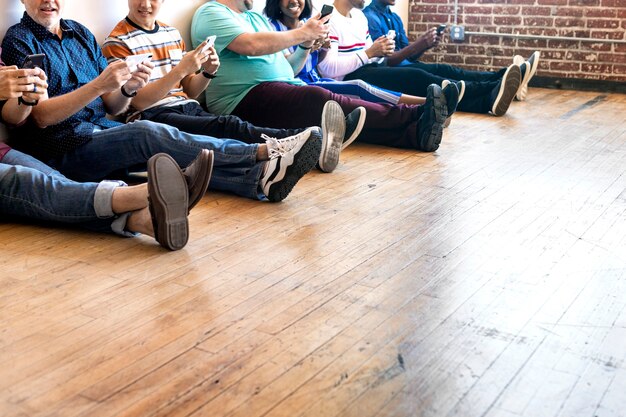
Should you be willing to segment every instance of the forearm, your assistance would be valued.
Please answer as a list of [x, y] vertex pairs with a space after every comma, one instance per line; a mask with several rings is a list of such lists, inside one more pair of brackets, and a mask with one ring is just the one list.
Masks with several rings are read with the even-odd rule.
[[232, 41], [228, 47], [230, 50], [241, 55], [252, 56], [258, 56], [267, 55], [279, 52], [290, 47], [310, 40], [301, 29], [295, 29], [293, 30], [278, 32], [268, 32], [246, 33], [240, 35]]
[[[131, 102], [131, 98], [125, 96], [121, 93], [121, 89], [117, 89], [103, 95], [102, 98], [104, 102], [106, 111], [111, 115], [116, 116], [124, 112], [129, 106]], [[124, 90], [129, 94], [133, 92]]]
[[196, 98], [209, 86], [211, 79], [204, 77], [201, 72], [197, 74], [188, 76], [182, 81], [183, 89], [187, 95], [191, 98]]
[[287, 60], [290, 64], [292, 68], [295, 75], [296, 75], [303, 69], [308, 58], [310, 54], [310, 49], [304, 49], [297, 47], [295, 51], [286, 57]]
[[11, 99], [7, 101], [2, 109], [2, 120], [9, 125], [18, 126], [24, 123], [30, 114], [32, 110], [32, 106], [20, 105], [17, 99]]
[[318, 68], [323, 76], [335, 79], [340, 78], [356, 70], [370, 61], [363, 49], [347, 56], [339, 56], [338, 52], [337, 45], [333, 45], [322, 61], [318, 63]]
[[141, 111], [151, 106], [155, 103], [167, 96], [170, 90], [174, 89], [184, 76], [180, 74], [176, 67], [174, 69], [161, 78], [148, 84], [139, 90], [137, 96], [132, 99], [132, 106], [137, 110]]
[[92, 81], [82, 87], [64, 95], [51, 98], [41, 102], [32, 109], [32, 117], [35, 123], [38, 127], [43, 128], [56, 124], [72, 116], [97, 98], [103, 94]]

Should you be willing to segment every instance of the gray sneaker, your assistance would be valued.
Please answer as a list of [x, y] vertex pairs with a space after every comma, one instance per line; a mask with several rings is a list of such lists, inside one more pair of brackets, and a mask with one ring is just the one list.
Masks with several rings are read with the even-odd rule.
[[270, 201], [275, 202], [281, 201], [286, 198], [298, 181], [314, 167], [320, 155], [321, 147], [321, 135], [318, 127], [313, 127], [293, 136], [282, 139], [277, 139], [263, 136], [267, 143], [269, 159], [266, 164], [264, 172], [259, 181], [259, 186], [261, 190]]
[[346, 128], [343, 111], [337, 102], [330, 100], [324, 105], [321, 123], [322, 141], [321, 152], [319, 158], [318, 165], [321, 171], [329, 173], [334, 171], [338, 164]]

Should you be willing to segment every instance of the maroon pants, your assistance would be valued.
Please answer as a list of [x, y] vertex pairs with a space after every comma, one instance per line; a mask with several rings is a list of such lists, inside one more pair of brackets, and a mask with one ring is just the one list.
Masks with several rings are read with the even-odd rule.
[[329, 99], [338, 102], [346, 114], [360, 106], [366, 107], [367, 115], [363, 130], [358, 139], [361, 142], [393, 147], [418, 149], [418, 128], [423, 109], [419, 106], [373, 103], [333, 93], [323, 88], [315, 86], [297, 86], [282, 82], [264, 82], [253, 88], [239, 103], [232, 114], [256, 125], [284, 129], [303, 128], [320, 125], [323, 106]]

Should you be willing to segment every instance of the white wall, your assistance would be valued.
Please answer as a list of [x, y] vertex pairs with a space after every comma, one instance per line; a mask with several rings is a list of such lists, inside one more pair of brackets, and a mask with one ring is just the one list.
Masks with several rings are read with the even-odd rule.
[[[128, 9], [126, 0], [65, 0], [66, 4], [64, 17], [76, 20], [88, 27], [96, 36], [99, 42], [103, 41], [115, 24], [126, 16]], [[193, 14], [199, 5], [203, 4], [207, 0], [165, 0], [159, 19], [178, 28], [189, 46], [189, 28]], [[7, 28], [18, 22], [24, 12], [24, 7], [20, 0], [2, 0], [3, 11], [0, 15], [0, 37], [4, 37]], [[398, 0], [395, 9], [403, 19], [406, 27], [406, 21], [408, 14], [408, 0]], [[265, 0], [255, 0], [254, 10], [261, 11], [265, 5]], [[314, 4], [319, 8], [325, 3], [332, 4], [332, 0], [314, 0]]]

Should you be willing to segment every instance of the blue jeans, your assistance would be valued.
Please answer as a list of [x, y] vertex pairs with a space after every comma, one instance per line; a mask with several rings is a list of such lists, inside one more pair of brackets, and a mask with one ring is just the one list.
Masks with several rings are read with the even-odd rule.
[[196, 102], [191, 101], [184, 104], [169, 106], [160, 106], [148, 109], [141, 113], [141, 119], [169, 125], [187, 133], [210, 136], [217, 138], [234, 138], [245, 143], [264, 143], [261, 134], [276, 138], [283, 138], [294, 135], [302, 131], [304, 129], [279, 129], [258, 127], [233, 115], [217, 115], [207, 112]]
[[118, 216], [113, 213], [111, 203], [114, 189], [125, 184], [118, 182], [104, 181], [100, 183], [80, 183], [69, 180], [52, 168], [33, 158], [16, 150], [10, 150], [0, 162], [0, 212], [4, 215], [68, 224], [74, 224], [92, 230], [104, 232], [114, 232], [127, 236], [132, 234], [124, 231], [129, 213]]
[[188, 134], [168, 125], [146, 121], [136, 121], [125, 125], [94, 132], [90, 141], [67, 153], [48, 162], [52, 166], [58, 169], [65, 175], [77, 181], [99, 181], [113, 173], [131, 169], [145, 169], [148, 158], [162, 152], [171, 155], [181, 167], [185, 167], [191, 163], [203, 148], [215, 151], [213, 171], [209, 188], [231, 192], [241, 196], [256, 199], [263, 198], [258, 189], [258, 184], [264, 164], [256, 161], [258, 144], [247, 144], [231, 139], [218, 139], [207, 136]]

